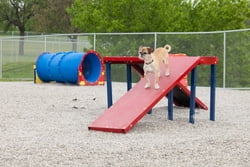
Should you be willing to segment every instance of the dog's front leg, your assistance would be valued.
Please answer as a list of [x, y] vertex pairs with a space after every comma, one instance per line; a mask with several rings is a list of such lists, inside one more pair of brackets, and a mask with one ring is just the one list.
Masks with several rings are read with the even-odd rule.
[[145, 88], [149, 88], [150, 86], [150, 82], [149, 77], [146, 71], [144, 74], [145, 80], [146, 78], [146, 83], [144, 87]]
[[155, 89], [159, 89], [160, 88], [159, 84], [160, 72], [161, 71], [157, 71], [155, 74], [155, 84], [154, 82]]

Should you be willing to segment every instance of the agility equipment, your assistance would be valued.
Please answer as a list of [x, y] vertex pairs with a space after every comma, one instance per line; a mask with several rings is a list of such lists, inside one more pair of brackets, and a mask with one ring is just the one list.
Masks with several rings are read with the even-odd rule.
[[[216, 77], [215, 79], [216, 66], [215, 66], [218, 62], [218, 57], [190, 57], [188, 56], [182, 57], [170, 55], [169, 60], [170, 71], [170, 76], [166, 77], [162, 73], [159, 81], [160, 89], [156, 89], [152, 88], [146, 89], [144, 88], [145, 80], [143, 77], [134, 87], [131, 87], [131, 82], [130, 69], [131, 65], [137, 71], [141, 71], [140, 64], [144, 63], [136, 57], [105, 57], [104, 61], [106, 64], [107, 88], [108, 100], [108, 109], [102, 114], [89, 126], [89, 130], [95, 130], [109, 132], [126, 133], [146, 114], [164, 97], [167, 96], [169, 100], [168, 101], [168, 119], [173, 121], [173, 101], [174, 93], [173, 89], [177, 86], [183, 85], [180, 82], [187, 74], [191, 72], [191, 92], [188, 91], [190, 99], [190, 103], [189, 122], [194, 123], [195, 108], [197, 101], [197, 98], [195, 98], [196, 88], [196, 66], [203, 64], [207, 64], [211, 65], [211, 74], [210, 109], [210, 120], [215, 121], [215, 87]], [[128, 92], [112, 105], [112, 93], [111, 78], [110, 71], [112, 63], [121, 64], [127, 64], [128, 70], [127, 78]], [[151, 73], [151, 81], [153, 80], [153, 76]], [[200, 101], [197, 103], [200, 104]]]
[[37, 59], [36, 64], [34, 67], [34, 82], [36, 83], [45, 82], [49, 82], [53, 81], [61, 83], [65, 83], [83, 85], [103, 85], [105, 80], [104, 73], [104, 68], [103, 61], [99, 53], [90, 49], [89, 51], [85, 52], [61, 52], [53, 53], [45, 52], [40, 55]]
[[[189, 107], [190, 105], [190, 92], [188, 88], [188, 75], [185, 75], [178, 83], [173, 89], [173, 101], [176, 106], [185, 107]], [[132, 67], [136, 70], [141, 77], [143, 77], [144, 73], [142, 64], [138, 64], [132, 63]], [[195, 100], [195, 106], [196, 108], [200, 108], [206, 110], [208, 110], [208, 108], [200, 99], [196, 97]], [[121, 63], [120, 61], [115, 58], [117, 60], [113, 60], [112, 57], [107, 57], [106, 56], [105, 61], [108, 62], [112, 61], [112, 63]], [[171, 54], [171, 56], [187, 56], [186, 54], [180, 53], [178, 54]], [[131, 61], [127, 61], [127, 63], [131, 63]], [[142, 63], [144, 62], [140, 60], [139, 62]], [[135, 62], [134, 59], [133, 62]], [[166, 96], [167, 98], [167, 95]]]

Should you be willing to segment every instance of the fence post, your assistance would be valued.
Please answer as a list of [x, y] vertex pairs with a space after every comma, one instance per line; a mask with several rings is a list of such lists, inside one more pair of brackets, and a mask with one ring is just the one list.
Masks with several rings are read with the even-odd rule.
[[3, 57], [2, 59], [3, 55], [3, 51], [2, 42], [2, 38], [0, 41], [0, 79], [2, 79], [2, 69], [3, 61], [2, 63]]
[[94, 38], [94, 42], [93, 40], [94, 44], [94, 48], [92, 49], [96, 50], [96, 33], [93, 34]]
[[223, 45], [224, 48], [223, 53], [223, 88], [227, 87], [226, 86], [226, 32], [222, 33], [224, 34], [223, 36], [224, 40], [223, 38], [224, 47]]
[[45, 34], [44, 39], [44, 52], [48, 51], [47, 50], [47, 41], [46, 43], [47, 39]]
[[154, 49], [158, 48], [157, 47], [157, 33], [155, 31], [154, 40]]

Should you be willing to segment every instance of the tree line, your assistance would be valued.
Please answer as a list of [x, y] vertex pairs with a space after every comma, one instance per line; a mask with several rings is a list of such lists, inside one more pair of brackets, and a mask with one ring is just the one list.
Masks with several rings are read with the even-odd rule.
[[0, 27], [5, 30], [16, 29], [20, 31], [20, 35], [23, 36], [25, 31], [31, 31], [47, 33], [60, 33], [91, 32], [172, 32], [211, 31], [235, 29], [244, 28], [249, 26], [250, 17], [249, 0], [167, 0], [124, 0], [120, 1], [114, 0], [45, 0], [0, 0]]

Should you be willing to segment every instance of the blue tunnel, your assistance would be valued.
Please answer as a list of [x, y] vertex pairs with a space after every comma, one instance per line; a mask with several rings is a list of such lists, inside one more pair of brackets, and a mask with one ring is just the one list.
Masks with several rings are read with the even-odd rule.
[[96, 83], [103, 75], [103, 65], [101, 57], [96, 51], [90, 51], [86, 52], [61, 52], [53, 53], [45, 52], [40, 55], [37, 59], [36, 64], [36, 71], [38, 76], [41, 81], [46, 82], [56, 81], [57, 82], [63, 83], [78, 84], [81, 76], [82, 76], [85, 81], [90, 84]]

